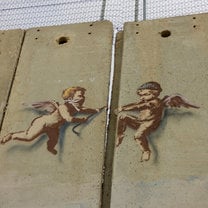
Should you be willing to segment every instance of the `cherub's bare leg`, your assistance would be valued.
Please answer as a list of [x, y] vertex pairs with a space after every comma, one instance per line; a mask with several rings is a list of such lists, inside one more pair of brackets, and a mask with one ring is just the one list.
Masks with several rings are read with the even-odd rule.
[[48, 142], [47, 143], [47, 147], [48, 151], [55, 155], [57, 154], [57, 150], [53, 148], [56, 146], [56, 145], [58, 141], [59, 137], [59, 128], [54, 128], [56, 129], [50, 129], [47, 133], [47, 134], [49, 138]]
[[33, 140], [43, 133], [44, 133], [44, 123], [42, 119], [40, 118], [34, 120], [28, 130], [24, 131], [17, 132], [13, 133], [11, 133], [2, 138], [1, 143], [2, 144], [4, 144], [12, 140], [17, 140], [22, 141], [29, 142]]
[[123, 114], [119, 116], [118, 122], [117, 139], [116, 145], [117, 147], [121, 144], [124, 137], [124, 133], [127, 127], [128, 126], [134, 129], [136, 129], [140, 126], [139, 125], [137, 118], [133, 116], [128, 115], [123, 113]]
[[135, 139], [136, 141], [139, 145], [142, 152], [141, 161], [141, 162], [144, 161], [148, 161], [150, 159], [151, 151], [149, 147], [149, 144], [147, 136], [151, 133], [151, 132], [153, 121], [146, 121], [142, 123], [135, 134]]
[[136, 141], [139, 145], [142, 152], [141, 161], [141, 162], [146, 161], [148, 161], [150, 159], [151, 151], [149, 148], [149, 146], [148, 142], [147, 137], [143, 136], [145, 137], [135, 138]]

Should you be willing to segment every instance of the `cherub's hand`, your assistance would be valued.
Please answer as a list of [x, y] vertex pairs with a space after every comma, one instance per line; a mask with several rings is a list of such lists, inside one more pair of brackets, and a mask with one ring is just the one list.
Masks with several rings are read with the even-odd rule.
[[54, 100], [49, 101], [56, 107], [54, 108], [57, 108], [58, 110], [59, 106], [58, 103]]
[[114, 110], [114, 114], [117, 115], [122, 111], [122, 107], [118, 107], [118, 108]]
[[97, 109], [97, 112], [101, 112], [104, 108], [106, 111], [107, 107], [107, 106], [103, 106], [103, 107]]
[[83, 123], [87, 121], [88, 119], [88, 117], [83, 117], [75, 118], [76, 117], [72, 118], [71, 122], [74, 123]]
[[78, 118], [80, 119], [80, 123], [83, 123], [87, 121], [88, 119], [88, 117], [81, 117], [83, 118]]

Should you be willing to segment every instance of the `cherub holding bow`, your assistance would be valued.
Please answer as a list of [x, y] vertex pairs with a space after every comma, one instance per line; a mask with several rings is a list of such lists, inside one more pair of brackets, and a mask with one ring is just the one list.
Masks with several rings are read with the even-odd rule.
[[[116, 110], [116, 114], [118, 114], [117, 139], [116, 145], [117, 147], [121, 144], [124, 137], [124, 133], [127, 127], [129, 127], [137, 131], [134, 136], [135, 140], [139, 145], [142, 152], [141, 161], [148, 161], [150, 158], [151, 151], [149, 147], [148, 136], [158, 128], [163, 118], [164, 110], [167, 108], [177, 107], [196, 108], [200, 108], [196, 106], [189, 103], [183, 96], [178, 94], [170, 96], [166, 96], [160, 100], [159, 96], [162, 90], [160, 84], [156, 82], [147, 82], [142, 85], [137, 89], [137, 93], [140, 97], [138, 101], [134, 103], [131, 103], [127, 105], [120, 107]], [[135, 116], [124, 113], [129, 111], [138, 111], [138, 116]]]
[[18, 132], [10, 133], [2, 138], [0, 141], [1, 144], [4, 144], [10, 141], [15, 140], [27, 142], [30, 142], [36, 139], [43, 134], [47, 135], [49, 139], [47, 143], [47, 150], [53, 154], [57, 154], [57, 150], [55, 148], [59, 138], [60, 128], [63, 124], [67, 122], [74, 123], [83, 123], [87, 121], [89, 117], [76, 117], [77, 113], [90, 114], [95, 114], [101, 111], [104, 107], [96, 109], [88, 108], [83, 106], [85, 99], [85, 93], [86, 89], [79, 87], [71, 87], [64, 90], [62, 94], [62, 98], [64, 99], [64, 104], [60, 104], [54, 101], [49, 101], [33, 103], [31, 107], [39, 110], [46, 111], [49, 113], [36, 118], [31, 122], [30, 126], [27, 130]]

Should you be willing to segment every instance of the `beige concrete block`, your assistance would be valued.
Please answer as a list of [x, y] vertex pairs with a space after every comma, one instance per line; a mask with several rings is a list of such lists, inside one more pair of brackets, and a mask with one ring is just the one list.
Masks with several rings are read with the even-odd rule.
[[[129, 125], [134, 124], [137, 131], [127, 127], [123, 141], [116, 149], [114, 154], [111, 202], [111, 207], [127, 208], [164, 208], [187, 207], [191, 208], [198, 207], [203, 208], [208, 206], [207, 194], [208, 176], [208, 145], [207, 141], [208, 105], [208, 72], [207, 68], [208, 64], [208, 30], [207, 26], [208, 14], [201, 14], [182, 17], [140, 22], [126, 23], [124, 29], [124, 39], [120, 86], [119, 102], [118, 106], [124, 106], [130, 103], [141, 102], [135, 104], [135, 108], [130, 105], [122, 109], [136, 109], [136, 112], [128, 111], [124, 112], [123, 119]], [[145, 97], [143, 104], [137, 93], [138, 86], [151, 81], [157, 82], [161, 85], [162, 91], [159, 96], [159, 101], [151, 100]], [[164, 103], [161, 99], [166, 95], [172, 95], [178, 92], [189, 100], [189, 102], [200, 107], [199, 109], [181, 107], [177, 108], [166, 107], [168, 103]], [[143, 151], [147, 151], [144, 138], [148, 134], [149, 146], [151, 153], [150, 160], [141, 162], [142, 153], [139, 146], [134, 139], [134, 134], [137, 139], [143, 140]], [[153, 91], [153, 87], [158, 88], [155, 86], [149, 86], [150, 91], [143, 91], [149, 87], [143, 85], [140, 89], [139, 93], [148, 93], [144, 96], [153, 96], [154, 100], [157, 95], [152, 93], [160, 90]], [[127, 120], [126, 114], [131, 114], [137, 117], [134, 121]], [[143, 160], [148, 160], [148, 152], [144, 152]], [[159, 127], [157, 128], [156, 118], [162, 120]], [[161, 107], [166, 109], [164, 112], [164, 117], [160, 118], [162, 112]], [[150, 127], [154, 127], [158, 129], [154, 131]]]
[[0, 72], [0, 123], [1, 125], [3, 115], [6, 105], [10, 89], [18, 60], [20, 52], [24, 34], [24, 31], [20, 30], [10, 30], [8, 31], [0, 31], [0, 65], [1, 63]]
[[[25, 40], [9, 102], [8, 108], [1, 133], [2, 143], [10, 139], [17, 139], [0, 146], [0, 181], [1, 185], [0, 202], [2, 208], [25, 207], [37, 208], [46, 207], [55, 208], [59, 207], [82, 208], [91, 208], [100, 207], [105, 139], [106, 117], [105, 109], [97, 113], [97, 109], [107, 105], [108, 97], [108, 90], [111, 61], [112, 35], [112, 25], [109, 21], [78, 24], [31, 29], [26, 32]], [[59, 107], [55, 104], [55, 111], [47, 116], [41, 116], [47, 113], [25, 108], [22, 103], [30, 104], [35, 102], [52, 100], [59, 102]], [[85, 121], [81, 118], [91, 115], [91, 113], [96, 113], [88, 121], [76, 128], [80, 135], [73, 134], [72, 129], [76, 122]], [[82, 91], [70, 89], [64, 92], [65, 102], [62, 97], [63, 90], [74, 86], [79, 86], [86, 89], [84, 102], [82, 106], [83, 96]], [[29, 127], [29, 131], [5, 137], [9, 132], [25, 131]], [[51, 152], [47, 150], [47, 134], [51, 139], [48, 148]], [[84, 114], [84, 105], [93, 109], [87, 110], [88, 114]], [[18, 141], [23, 138], [27, 140], [35, 138], [32, 142]], [[46, 136], [36, 138], [37, 134], [44, 132]], [[56, 142], [58, 132], [60, 133], [58, 143], [53, 147]], [[57, 155], [52, 154], [54, 150], [58, 151]], [[47, 108], [52, 107], [45, 103]]]

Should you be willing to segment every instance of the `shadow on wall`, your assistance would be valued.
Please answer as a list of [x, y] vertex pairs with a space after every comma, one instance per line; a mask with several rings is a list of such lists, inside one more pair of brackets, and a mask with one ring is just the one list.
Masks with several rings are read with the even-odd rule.
[[[101, 112], [100, 112], [96, 114], [91, 116], [90, 117], [87, 122], [83, 123], [79, 126], [80, 125], [78, 124], [80, 123], [73, 125], [70, 123], [65, 123], [60, 129], [60, 133], [59, 137], [58, 146], [59, 151], [58, 152], [58, 156], [59, 162], [64, 162], [62, 161], [64, 150], [64, 145], [66, 137], [66, 131], [71, 125], [71, 130], [70, 128], [71, 134], [76, 134], [78, 139], [83, 139], [82, 135], [81, 134], [83, 130], [94, 118], [98, 116]], [[22, 144], [14, 145], [13, 147], [9, 148], [7, 152], [10, 154], [16, 152], [21, 151], [26, 152], [30, 152], [34, 150], [36, 150], [46, 143], [48, 139], [48, 136], [46, 135], [41, 135], [32, 145], [28, 145]], [[79, 129], [75, 131], [74, 127], [79, 127]], [[29, 109], [29, 111], [33, 111], [34, 113], [34, 110]], [[42, 115], [41, 113], [37, 113], [35, 114]]]
[[161, 124], [156, 131], [157, 132], [152, 133], [149, 137], [149, 142], [152, 148], [153, 154], [153, 161], [154, 163], [158, 163], [158, 160], [159, 156], [157, 148], [155, 144], [156, 141], [160, 139], [161, 135], [163, 134], [168, 122], [169, 117], [175, 117], [177, 119], [181, 119], [183, 116], [183, 120], [186, 117], [191, 117], [195, 114], [191, 112], [183, 112], [179, 109], [166, 109], [164, 113], [164, 116], [161, 122]]

